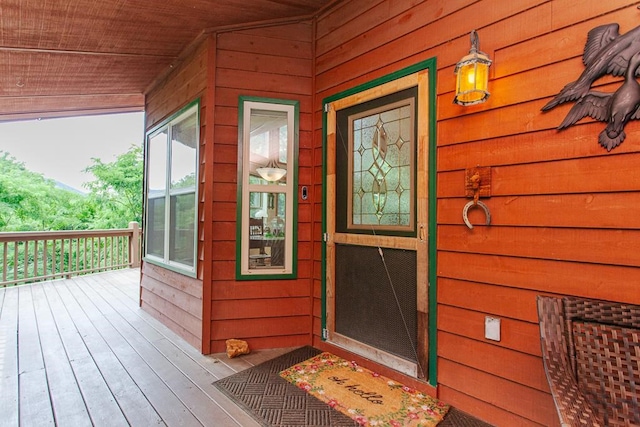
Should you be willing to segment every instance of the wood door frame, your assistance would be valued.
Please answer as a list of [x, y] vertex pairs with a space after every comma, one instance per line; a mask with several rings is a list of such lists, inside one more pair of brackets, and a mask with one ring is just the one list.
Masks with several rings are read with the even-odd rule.
[[418, 86], [416, 143], [418, 152], [416, 176], [417, 206], [417, 234], [414, 246], [423, 244], [427, 246], [420, 251], [424, 256], [419, 257], [417, 267], [418, 359], [427, 375], [424, 379], [429, 381], [432, 385], [436, 385], [435, 366], [436, 350], [435, 343], [436, 323], [435, 312], [436, 302], [435, 286], [428, 286], [429, 282], [435, 284], [435, 123], [435, 59], [431, 59], [330, 97], [323, 100], [323, 185], [324, 193], [323, 226], [324, 238], [322, 262], [322, 317], [323, 339], [327, 339], [330, 331], [335, 331], [335, 320], [332, 316], [335, 302], [335, 283], [326, 277], [333, 277], [334, 272], [327, 270], [333, 268], [333, 253], [328, 247], [327, 243], [334, 244], [335, 216], [327, 214], [329, 200], [335, 200], [336, 173], [334, 152], [336, 141], [336, 112], [348, 106], [355, 105], [412, 87]]

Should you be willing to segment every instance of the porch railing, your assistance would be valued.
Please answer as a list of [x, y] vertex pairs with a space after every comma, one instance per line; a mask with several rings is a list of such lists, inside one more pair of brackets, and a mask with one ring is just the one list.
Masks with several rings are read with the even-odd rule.
[[137, 222], [133, 222], [125, 229], [31, 232], [0, 232], [0, 287], [3, 287], [71, 276], [129, 267], [140, 267], [140, 247], [141, 231]]

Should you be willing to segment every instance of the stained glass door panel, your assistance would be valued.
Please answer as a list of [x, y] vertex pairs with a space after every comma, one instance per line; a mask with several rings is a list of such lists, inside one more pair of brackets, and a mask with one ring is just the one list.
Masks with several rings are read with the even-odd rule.
[[412, 97], [394, 103], [358, 113], [348, 117], [348, 151], [350, 155], [347, 175], [349, 192], [347, 211], [348, 229], [373, 230], [371, 229], [410, 231], [414, 230], [414, 184], [415, 156], [414, 131], [414, 101]]

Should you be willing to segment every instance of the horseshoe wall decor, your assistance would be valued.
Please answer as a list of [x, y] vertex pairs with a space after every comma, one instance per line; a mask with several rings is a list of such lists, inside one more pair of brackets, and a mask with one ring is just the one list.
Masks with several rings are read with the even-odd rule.
[[465, 169], [465, 196], [474, 198], [466, 204], [463, 209], [463, 220], [469, 229], [473, 229], [473, 225], [468, 221], [468, 213], [469, 209], [478, 206], [484, 210], [486, 218], [486, 225], [490, 225], [491, 217], [488, 206], [478, 199], [481, 197], [491, 197], [491, 167], [482, 167], [478, 166], [477, 167]]
[[472, 208], [477, 206], [482, 208], [484, 210], [486, 218], [486, 225], [490, 225], [491, 219], [491, 215], [488, 206], [483, 202], [478, 200], [477, 202], [472, 200], [467, 203], [464, 207], [462, 217], [463, 215], [463, 220], [469, 229], [473, 229], [474, 227], [470, 222], [468, 218], [468, 211]]

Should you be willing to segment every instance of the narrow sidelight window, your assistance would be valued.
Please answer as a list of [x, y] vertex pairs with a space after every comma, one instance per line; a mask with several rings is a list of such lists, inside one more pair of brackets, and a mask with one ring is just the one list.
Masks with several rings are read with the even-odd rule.
[[298, 134], [298, 103], [294, 101], [241, 97], [239, 108], [239, 145], [238, 238], [237, 279], [272, 278], [295, 278], [296, 263], [295, 258], [297, 238], [296, 209]]

